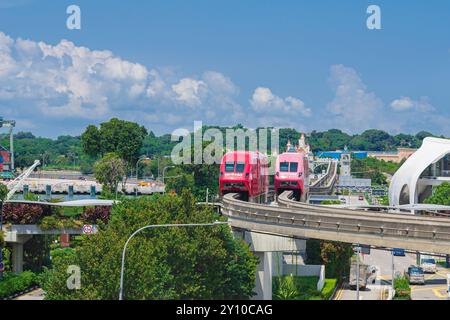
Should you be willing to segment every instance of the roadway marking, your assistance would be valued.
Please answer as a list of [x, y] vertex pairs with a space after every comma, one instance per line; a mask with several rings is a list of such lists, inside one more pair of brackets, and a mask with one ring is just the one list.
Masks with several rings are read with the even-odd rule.
[[340, 288], [339, 288], [335, 298], [335, 300], [339, 300], [341, 299], [344, 292], [344, 289], [342, 284]]
[[438, 298], [445, 299], [443, 298], [448, 298], [448, 295], [446, 294], [442, 294], [441, 291], [445, 291], [446, 293], [446, 287], [444, 287], [444, 289], [433, 288], [432, 290], [436, 297], [437, 296]]

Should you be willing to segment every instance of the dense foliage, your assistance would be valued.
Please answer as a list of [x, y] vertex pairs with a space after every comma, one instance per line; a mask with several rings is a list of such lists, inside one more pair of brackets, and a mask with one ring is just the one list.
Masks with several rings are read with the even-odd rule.
[[93, 224], [97, 224], [100, 222], [106, 224], [109, 220], [111, 212], [111, 208], [106, 206], [100, 206], [98, 207], [86, 208], [83, 213], [81, 217], [81, 219], [85, 222]]
[[[126, 257], [124, 295], [126, 299], [244, 299], [252, 296], [255, 278], [257, 259], [251, 254], [247, 245], [241, 240], [234, 239], [229, 227], [223, 226], [186, 228], [164, 228], [147, 230], [136, 236], [129, 244]], [[84, 237], [76, 250], [65, 250], [63, 254], [52, 257], [53, 269], [46, 271], [42, 283], [47, 299], [117, 299], [119, 291], [120, 263], [122, 250], [127, 238], [140, 227], [151, 224], [182, 223], [210, 223], [217, 218], [211, 209], [196, 206], [194, 198], [187, 192], [180, 196], [171, 195], [146, 197], [125, 200], [114, 207], [110, 221], [106, 226], [102, 226], [98, 234]], [[66, 270], [68, 265], [79, 265], [82, 271], [81, 290], [69, 290], [66, 286], [67, 275]]]
[[36, 284], [36, 277], [34, 273], [26, 271], [18, 275], [13, 273], [5, 273], [1, 282], [0, 280], [0, 298], [7, 298], [17, 293], [19, 293], [31, 287]]
[[100, 129], [92, 125], [88, 126], [86, 130], [81, 137], [83, 149], [85, 153], [93, 157], [102, 156], [108, 153], [114, 153], [131, 165], [134, 165], [139, 155], [139, 153], [143, 145], [143, 140], [147, 135], [147, 131], [144, 127], [132, 122], [116, 119], [118, 118], [114, 118], [109, 121], [100, 124]]
[[347, 275], [350, 269], [350, 260], [353, 254], [352, 246], [350, 244], [310, 239], [312, 240], [307, 240], [306, 252], [307, 256], [306, 264], [321, 264], [326, 265], [326, 278], [335, 278], [339, 279], [343, 276]]
[[3, 221], [13, 224], [36, 224], [43, 217], [44, 213], [44, 207], [40, 205], [18, 204], [12, 204], [6, 203], [3, 208]]
[[434, 204], [450, 206], [450, 183], [446, 182], [439, 186], [434, 188], [432, 196], [425, 200], [425, 203], [430, 204]]
[[[92, 173], [92, 163], [107, 152], [116, 152], [128, 162], [134, 165], [137, 158], [140, 154], [145, 154], [157, 159], [170, 154], [177, 141], [171, 141], [171, 134], [165, 134], [157, 137], [151, 130], [147, 135], [146, 129], [135, 123], [114, 119], [97, 126], [88, 126], [81, 137], [61, 136], [56, 139], [37, 137], [28, 132], [20, 132], [15, 135], [15, 144], [16, 166], [21, 168], [30, 166], [36, 159], [40, 159], [46, 167], [59, 168], [81, 167], [85, 173]], [[328, 150], [343, 149], [346, 145], [352, 150], [362, 150], [385, 151], [394, 150], [399, 147], [419, 148], [424, 137], [433, 136], [431, 133], [422, 131], [415, 135], [405, 134], [391, 135], [381, 130], [368, 130], [360, 134], [350, 135], [337, 129], [332, 129], [322, 132], [312, 131], [307, 138], [313, 152]], [[285, 128], [280, 130], [280, 149], [284, 150], [289, 139], [296, 141], [302, 134], [295, 129]], [[10, 146], [8, 136], [3, 134], [0, 138], [0, 144], [6, 147]], [[225, 134], [226, 127], [204, 126], [203, 131], [215, 127]], [[245, 129], [242, 125], [237, 125], [231, 129]], [[153, 169], [153, 174], [158, 174]], [[270, 150], [270, 138], [268, 144]]]

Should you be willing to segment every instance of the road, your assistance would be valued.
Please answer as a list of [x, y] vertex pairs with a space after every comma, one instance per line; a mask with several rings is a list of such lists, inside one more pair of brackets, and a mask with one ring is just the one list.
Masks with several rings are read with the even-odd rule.
[[363, 196], [363, 200], [359, 200], [359, 196], [355, 195], [351, 195], [347, 196], [342, 195], [338, 197], [341, 198], [339, 199], [344, 198], [346, 202], [344, 203], [347, 205], [358, 205], [365, 206], [369, 204]]
[[[378, 274], [376, 283], [369, 285], [367, 291], [360, 291], [360, 300], [384, 300], [383, 293], [391, 284], [392, 274], [392, 257], [390, 251], [372, 249], [370, 255], [364, 255], [363, 260], [366, 265], [377, 266]], [[438, 272], [435, 274], [426, 274], [426, 284], [422, 286], [411, 286], [413, 300], [447, 300], [446, 287], [446, 276], [450, 273], [450, 269], [446, 269], [442, 267], [438, 266]], [[394, 273], [400, 272], [402, 274], [411, 265], [416, 265], [416, 255], [407, 253], [404, 257], [394, 256]], [[345, 287], [338, 291], [336, 297], [337, 300], [356, 300], [356, 292]]]

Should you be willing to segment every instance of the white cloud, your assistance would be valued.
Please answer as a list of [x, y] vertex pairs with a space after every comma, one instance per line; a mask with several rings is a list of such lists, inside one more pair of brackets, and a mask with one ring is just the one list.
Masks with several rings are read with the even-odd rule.
[[[284, 99], [278, 96], [273, 94], [269, 88], [259, 87], [255, 89], [250, 102], [252, 109], [263, 117], [270, 115], [274, 118], [285, 119], [285, 124], [290, 124], [293, 116], [310, 117], [312, 112], [310, 108], [306, 107], [305, 103], [301, 100], [290, 96]], [[279, 121], [277, 122], [283, 123], [283, 121]]]
[[63, 121], [69, 119], [104, 120], [113, 116], [120, 116], [138, 121], [148, 118], [147, 126], [158, 125], [167, 130], [166, 123], [174, 126], [191, 125], [194, 120], [207, 120], [213, 123], [222, 124], [227, 123], [231, 124], [244, 118], [242, 107], [235, 101], [240, 89], [228, 78], [219, 72], [207, 71], [200, 76], [184, 76], [168, 68], [160, 68], [148, 69], [143, 65], [125, 60], [106, 50], [100, 51], [78, 46], [68, 40], [62, 40], [56, 45], [20, 39], [13, 39], [0, 31], [0, 105], [6, 106], [11, 105], [17, 106], [13, 113], [19, 114], [33, 111], [36, 117], [43, 116]]
[[393, 110], [398, 111], [406, 111], [413, 110], [421, 112], [426, 112], [433, 111], [435, 108], [429, 103], [428, 98], [429, 97], [422, 97], [418, 100], [414, 100], [409, 97], [401, 97], [401, 98], [393, 100], [390, 105]]
[[373, 93], [368, 91], [366, 86], [360, 77], [354, 69], [341, 65], [333, 65], [330, 71], [330, 82], [335, 93], [334, 99], [327, 106], [327, 111], [336, 117], [335, 120], [339, 122], [343, 122], [347, 125], [349, 129], [358, 130], [366, 129], [377, 124], [383, 104], [381, 100]]
[[203, 99], [208, 89], [207, 85], [202, 81], [197, 80], [188, 78], [185, 78], [180, 80], [177, 84], [171, 86], [176, 95], [176, 100], [181, 102], [189, 106], [197, 106], [201, 105]]

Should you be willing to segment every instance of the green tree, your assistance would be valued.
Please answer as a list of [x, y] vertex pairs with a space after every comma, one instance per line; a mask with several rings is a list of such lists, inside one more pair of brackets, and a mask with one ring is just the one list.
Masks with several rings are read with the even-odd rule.
[[97, 127], [93, 125], [89, 125], [81, 136], [82, 146], [85, 153], [86, 154], [90, 156], [95, 157], [102, 154], [103, 151], [101, 145], [101, 136], [100, 132]]
[[446, 182], [445, 182], [439, 186], [435, 188], [434, 188], [432, 196], [425, 200], [425, 203], [430, 204], [434, 204], [450, 206], [450, 183]]
[[106, 187], [110, 191], [117, 191], [118, 185], [123, 178], [125, 174], [125, 163], [117, 154], [113, 153], [108, 153], [100, 160], [95, 163], [94, 168], [94, 172], [96, 179]]
[[81, 138], [84, 152], [91, 156], [101, 156], [107, 153], [115, 153], [127, 162], [128, 167], [133, 166], [138, 158], [141, 149], [143, 145], [143, 141], [147, 134], [147, 130], [136, 123], [114, 118], [109, 121], [100, 124], [100, 128], [91, 125], [87, 127]]
[[[126, 257], [124, 283], [124, 297], [129, 300], [188, 299], [247, 299], [253, 295], [257, 260], [243, 241], [234, 238], [229, 226], [219, 225], [214, 227], [172, 228], [149, 229], [136, 236], [129, 244]], [[128, 237], [138, 228], [151, 224], [198, 223], [210, 223], [218, 218], [211, 208], [197, 206], [191, 194], [185, 192], [180, 196], [172, 195], [144, 197], [124, 200], [114, 207], [110, 222], [95, 235], [85, 236], [77, 248], [64, 259], [54, 261], [53, 269], [46, 271], [42, 285], [46, 293], [46, 299], [117, 299], [119, 290], [121, 255], [123, 247]], [[82, 269], [81, 289], [77, 291], [66, 290], [66, 267], [71, 264], [78, 265]]]
[[193, 174], [185, 172], [181, 167], [177, 167], [176, 169], [170, 170], [168, 175], [167, 175], [165, 180], [166, 184], [166, 191], [168, 192], [173, 191], [177, 193], [177, 194], [181, 194], [183, 190], [187, 189], [191, 191], [195, 189], [195, 183]]
[[350, 266], [350, 259], [353, 254], [352, 248], [350, 244], [311, 239], [307, 241], [307, 264], [322, 264], [326, 265], [326, 278], [339, 278], [348, 273]]

